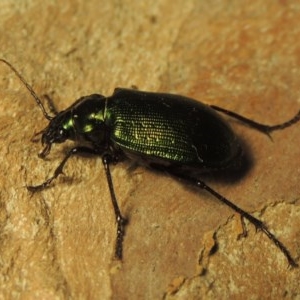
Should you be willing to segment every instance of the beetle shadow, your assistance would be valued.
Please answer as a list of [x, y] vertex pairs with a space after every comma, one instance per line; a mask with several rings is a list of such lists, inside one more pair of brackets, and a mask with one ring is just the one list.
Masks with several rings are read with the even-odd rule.
[[238, 182], [244, 178], [252, 167], [254, 163], [253, 157], [250, 145], [244, 139], [239, 137], [239, 141], [242, 151], [241, 156], [229, 167], [224, 169], [214, 170], [202, 174], [197, 176], [200, 179], [204, 181], [206, 180], [210, 182], [221, 182], [225, 184], [233, 184]]

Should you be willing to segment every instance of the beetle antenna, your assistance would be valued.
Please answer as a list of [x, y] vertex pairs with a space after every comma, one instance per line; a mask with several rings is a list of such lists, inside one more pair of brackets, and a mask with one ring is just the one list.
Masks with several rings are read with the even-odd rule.
[[40, 108], [42, 112], [46, 119], [50, 120], [49, 121], [53, 119], [46, 111], [40, 99], [34, 91], [32, 87], [28, 84], [21, 74], [7, 61], [4, 59], [0, 58], [0, 61], [4, 63], [12, 70], [25, 86], [31, 94]]

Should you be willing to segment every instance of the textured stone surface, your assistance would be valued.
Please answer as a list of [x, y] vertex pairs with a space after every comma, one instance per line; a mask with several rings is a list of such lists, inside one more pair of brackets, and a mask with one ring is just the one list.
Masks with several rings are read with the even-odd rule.
[[[50, 176], [71, 143], [54, 146], [47, 160], [43, 161], [36, 156], [42, 145], [30, 142], [31, 137], [46, 126], [47, 122], [24, 87], [5, 65], [0, 64], [0, 153], [1, 157], [0, 172], [0, 298], [45, 299], [155, 299], [192, 299], [241, 298], [250, 297], [254, 299], [293, 297], [299, 293], [300, 270], [290, 270], [282, 253], [261, 233], [256, 233], [254, 227], [246, 222], [248, 234], [247, 238], [237, 239], [242, 230], [239, 216], [204, 192], [196, 192], [169, 178], [139, 167], [130, 172], [130, 164], [122, 163], [112, 168], [116, 191], [123, 214], [129, 218], [124, 244], [124, 259], [122, 263], [114, 261], [115, 223], [101, 159], [77, 157], [70, 160], [65, 169], [66, 177], [61, 176], [52, 187], [31, 197], [24, 186], [41, 182]], [[0, 1], [0, 56], [10, 61], [25, 77], [39, 95], [50, 94], [60, 111], [81, 96], [97, 92], [108, 96], [116, 86], [127, 87], [136, 86], [142, 90], [171, 92], [186, 95], [207, 103], [219, 105], [261, 122], [275, 124], [287, 120], [300, 109], [300, 31], [299, 27], [300, 7], [298, 1], [253, 0], [249, 1], [158, 1], [141, 1], [136, 4], [132, 1], [21, 1]], [[243, 140], [251, 158], [250, 168], [243, 176], [232, 181], [209, 178], [207, 182], [226, 197], [263, 220], [288, 248], [296, 259], [300, 254], [300, 211], [299, 206], [300, 152], [299, 143], [300, 125], [272, 135], [273, 142], [265, 136], [232, 121], [232, 125]]]

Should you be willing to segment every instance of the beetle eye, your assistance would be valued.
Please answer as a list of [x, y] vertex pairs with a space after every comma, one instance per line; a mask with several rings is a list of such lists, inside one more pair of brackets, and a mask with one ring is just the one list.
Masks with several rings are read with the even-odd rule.
[[55, 142], [58, 143], [64, 142], [67, 138], [68, 134], [67, 136], [67, 131], [63, 128], [62, 127], [58, 129], [56, 139], [55, 137]]

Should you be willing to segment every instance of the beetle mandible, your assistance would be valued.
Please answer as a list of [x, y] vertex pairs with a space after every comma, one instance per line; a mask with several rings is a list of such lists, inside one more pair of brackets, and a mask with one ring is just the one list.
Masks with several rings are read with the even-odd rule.
[[229, 168], [241, 158], [242, 152], [238, 139], [227, 122], [223, 120], [217, 112], [222, 112], [267, 135], [276, 130], [282, 130], [294, 124], [300, 120], [300, 111], [290, 120], [281, 124], [272, 126], [261, 124], [233, 112], [214, 105], [207, 105], [192, 99], [178, 95], [163, 93], [154, 93], [120, 88], [116, 88], [112, 96], [108, 97], [97, 94], [82, 97], [68, 108], [51, 116], [46, 111], [40, 99], [18, 71], [6, 60], [0, 59], [4, 63], [10, 67], [30, 92], [49, 123], [47, 127], [38, 134], [42, 134], [41, 142], [44, 148], [38, 157], [45, 158], [50, 152], [53, 143], [62, 143], [68, 139], [75, 141], [80, 144], [69, 151], [54, 172], [53, 176], [38, 186], [27, 186], [29, 191], [34, 192], [42, 190], [49, 186], [53, 180], [62, 174], [64, 166], [70, 157], [79, 153], [86, 153], [101, 156], [107, 180], [116, 220], [117, 228], [115, 255], [118, 259], [122, 259], [122, 247], [125, 230], [126, 220], [121, 214], [114, 191], [110, 170], [110, 163], [116, 163], [122, 158], [126, 158], [160, 171], [163, 171], [198, 188], [203, 189], [246, 219], [265, 234], [281, 251], [287, 259], [290, 266], [296, 267], [297, 263], [292, 257], [286, 247], [271, 233], [263, 222], [248, 213], [217, 192], [200, 179], [195, 174]]

